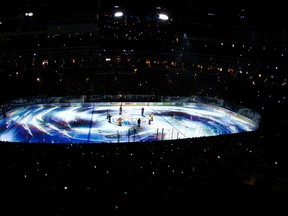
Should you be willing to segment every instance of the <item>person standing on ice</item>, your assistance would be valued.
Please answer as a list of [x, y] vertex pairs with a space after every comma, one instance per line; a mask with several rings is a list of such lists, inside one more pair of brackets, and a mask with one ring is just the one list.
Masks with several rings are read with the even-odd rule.
[[148, 116], [150, 116], [150, 120], [153, 121], [154, 116], [153, 112]]
[[120, 105], [119, 110], [119, 115], [122, 115], [122, 105]]

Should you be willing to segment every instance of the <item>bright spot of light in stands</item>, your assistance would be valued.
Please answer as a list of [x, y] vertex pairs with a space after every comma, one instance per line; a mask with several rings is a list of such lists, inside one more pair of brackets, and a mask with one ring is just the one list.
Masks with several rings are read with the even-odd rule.
[[159, 14], [159, 19], [162, 20], [168, 20], [169, 19], [168, 15], [164, 14], [159, 13], [161, 14]]
[[114, 17], [122, 17], [123, 16], [123, 12], [119, 11], [114, 13]]
[[28, 12], [30, 13], [25, 13], [25, 17], [26, 16], [32, 17], [33, 16], [33, 12]]

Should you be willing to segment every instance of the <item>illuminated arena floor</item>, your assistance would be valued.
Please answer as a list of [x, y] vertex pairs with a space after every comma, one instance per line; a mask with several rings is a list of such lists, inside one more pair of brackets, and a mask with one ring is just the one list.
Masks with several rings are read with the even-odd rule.
[[[223, 108], [201, 104], [189, 104], [186, 106], [170, 106], [145, 103], [122, 103], [122, 113], [120, 113], [120, 103], [112, 103], [68, 104], [59, 106], [59, 104], [39, 104], [15, 109], [7, 113], [5, 118], [0, 121], [0, 141], [35, 143], [111, 143], [140, 142], [160, 140], [168, 140], [209, 136], [214, 136], [224, 134], [238, 133], [256, 130], [257, 126], [253, 121]], [[154, 117], [152, 122], [150, 114], [153, 113]], [[111, 115], [110, 122], [107, 113]], [[139, 127], [138, 122], [139, 117], [141, 121]], [[144, 108], [144, 112], [142, 116], [142, 108]], [[122, 121], [119, 122], [120, 117]]]

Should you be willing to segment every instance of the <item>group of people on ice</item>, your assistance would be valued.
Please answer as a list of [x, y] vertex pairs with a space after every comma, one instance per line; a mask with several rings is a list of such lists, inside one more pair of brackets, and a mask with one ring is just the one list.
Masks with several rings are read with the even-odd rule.
[[[122, 110], [123, 112], [122, 103], [119, 108], [119, 118], [117, 119], [118, 125], [118, 126], [122, 126], [123, 119], [122, 116]], [[149, 125], [150, 125], [154, 118], [154, 114], [153, 112], [149, 114], [149, 119], [148, 121]], [[108, 122], [111, 123], [111, 119], [112, 115], [110, 113], [108, 109], [107, 111], [107, 115], [106, 119], [108, 119]], [[141, 120], [140, 116], [137, 120], [138, 127], [142, 126], [141, 125]], [[145, 117], [144, 114], [144, 107], [142, 107], [141, 110], [141, 116], [144, 117]]]

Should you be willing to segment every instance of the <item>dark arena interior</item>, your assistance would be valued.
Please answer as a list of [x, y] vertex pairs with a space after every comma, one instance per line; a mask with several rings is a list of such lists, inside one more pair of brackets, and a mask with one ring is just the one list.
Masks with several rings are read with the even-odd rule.
[[82, 98], [84, 102], [124, 102], [132, 99], [141, 102], [160, 102], [162, 97], [176, 98], [195, 96], [222, 99], [235, 106], [240, 105], [256, 111], [262, 116], [259, 127], [256, 131], [217, 136], [159, 141], [99, 144], [83, 143], [60, 144], [13, 142], [0, 141], [0, 168], [1, 172], [0, 197], [1, 215], [53, 215], [57, 216], [109, 214], [113, 215], [171, 213], [179, 215], [198, 213], [248, 213], [272, 211], [275, 215], [287, 208], [284, 201], [288, 191], [287, 122], [287, 77], [288, 61], [287, 30], [287, 1], [277, 0], [272, 2], [227, 0], [148, 1], [104, 1], [72, 0], [68, 1], [44, 0], [10, 0], [0, 7], [0, 52], [1, 102], [0, 120], [5, 119], [6, 111], [27, 104], [37, 104], [40, 99], [59, 97], [63, 98], [57, 103], [66, 103], [72, 98]]

